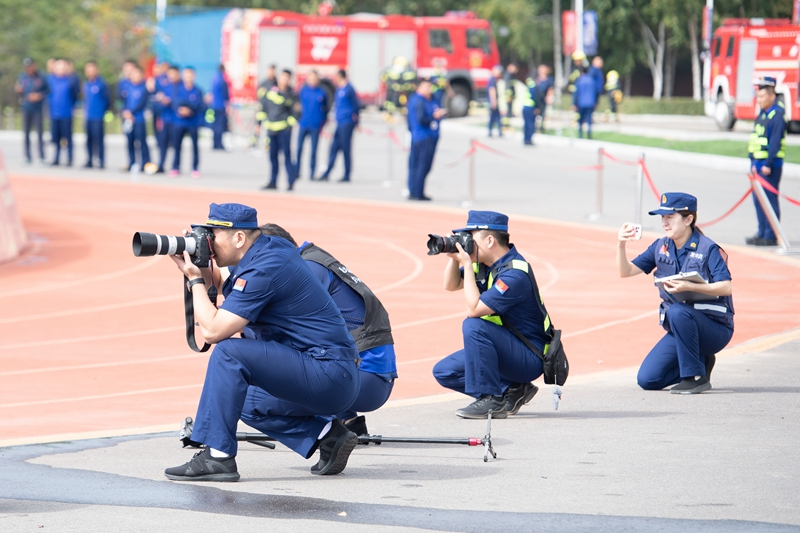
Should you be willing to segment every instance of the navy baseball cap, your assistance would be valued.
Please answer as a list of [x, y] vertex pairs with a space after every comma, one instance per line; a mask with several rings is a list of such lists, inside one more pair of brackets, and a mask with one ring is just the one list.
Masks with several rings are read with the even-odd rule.
[[468, 214], [468, 221], [465, 227], [453, 230], [453, 233], [477, 230], [494, 230], [508, 232], [508, 216], [497, 212], [489, 211], [480, 211], [470, 210]]
[[776, 78], [772, 77], [765, 76], [755, 80], [754, 84], [759, 88], [770, 87], [775, 87], [777, 84]]
[[697, 211], [697, 198], [689, 194], [678, 192], [668, 192], [662, 194], [659, 208], [649, 212], [649, 215], [667, 215], [684, 211]]
[[257, 215], [257, 211], [253, 208], [240, 204], [232, 203], [222, 204], [210, 203], [208, 219], [204, 224], [193, 224], [192, 227], [243, 229], [254, 229], [258, 228]]

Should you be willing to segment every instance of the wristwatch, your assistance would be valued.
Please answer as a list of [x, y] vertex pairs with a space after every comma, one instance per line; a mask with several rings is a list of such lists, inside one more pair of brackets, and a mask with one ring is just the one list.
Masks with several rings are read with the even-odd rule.
[[196, 278], [188, 282], [188, 286], [189, 292], [191, 292], [194, 285], [198, 284], [202, 284], [205, 285], [205, 281], [204, 278], [200, 277], [201, 278]]

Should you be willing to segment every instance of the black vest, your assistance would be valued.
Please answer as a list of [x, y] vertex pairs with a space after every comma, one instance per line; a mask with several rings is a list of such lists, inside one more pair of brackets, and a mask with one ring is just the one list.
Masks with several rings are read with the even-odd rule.
[[366, 310], [364, 325], [350, 331], [360, 353], [373, 348], [393, 343], [389, 318], [388, 314], [381, 302], [363, 281], [327, 252], [310, 242], [300, 252], [302, 259], [312, 261], [325, 267], [356, 292], [364, 301]]

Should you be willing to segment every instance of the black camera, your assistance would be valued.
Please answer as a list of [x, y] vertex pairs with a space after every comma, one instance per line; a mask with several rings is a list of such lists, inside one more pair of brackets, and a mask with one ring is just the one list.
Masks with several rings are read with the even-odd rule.
[[435, 234], [429, 234], [429, 239], [427, 243], [428, 250], [427, 255], [436, 255], [442, 253], [457, 253], [456, 243], [460, 244], [464, 251], [471, 255], [474, 251], [474, 241], [470, 232], [459, 232], [452, 235], [443, 237]]
[[144, 257], [158, 255], [182, 255], [184, 251], [188, 251], [193, 264], [202, 268], [209, 267], [213, 251], [213, 245], [214, 234], [206, 227], [197, 227], [192, 229], [191, 233], [184, 236], [174, 236], [158, 235], [150, 233], [138, 232], [134, 234], [132, 243], [133, 253], [136, 257]]

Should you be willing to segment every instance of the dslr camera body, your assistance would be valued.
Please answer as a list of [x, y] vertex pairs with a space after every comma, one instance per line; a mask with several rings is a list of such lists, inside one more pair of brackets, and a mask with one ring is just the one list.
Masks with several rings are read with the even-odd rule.
[[436, 255], [442, 253], [457, 253], [456, 243], [459, 243], [464, 251], [471, 255], [474, 251], [475, 245], [471, 232], [458, 232], [452, 235], [443, 237], [435, 234], [428, 234], [429, 239], [427, 243], [428, 250], [427, 255]]
[[214, 235], [212, 231], [204, 227], [194, 227], [190, 233], [184, 236], [168, 236], [142, 232], [134, 233], [132, 246], [135, 257], [145, 257], [159, 255], [182, 255], [184, 251], [188, 251], [192, 263], [201, 268], [206, 268], [210, 266], [210, 262], [213, 255], [213, 245]]

